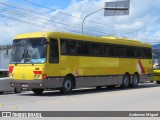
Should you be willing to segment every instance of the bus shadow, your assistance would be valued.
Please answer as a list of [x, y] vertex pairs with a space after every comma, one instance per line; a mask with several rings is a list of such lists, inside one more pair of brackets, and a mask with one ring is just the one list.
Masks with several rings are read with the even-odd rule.
[[43, 91], [45, 92], [40, 95], [36, 95], [32, 92], [31, 92], [28, 93], [24, 91], [23, 93], [25, 94], [17, 94], [20, 96], [40, 96], [38, 97], [44, 96], [48, 96], [46, 97], [52, 96], [50, 97], [55, 96], [74, 96], [88, 94], [92, 94], [106, 92], [110, 92], [123, 91], [127, 90], [142, 89], [157, 87], [160, 87], [160, 85], [159, 85], [155, 83], [144, 83], [146, 84], [141, 84], [136, 88], [126, 88], [126, 89], [119, 87], [111, 87], [113, 88], [107, 87], [103, 87], [99, 89], [97, 89], [94, 87], [86, 88], [76, 89], [72, 91], [72, 93], [65, 95], [60, 93], [59, 90], [51, 91]]

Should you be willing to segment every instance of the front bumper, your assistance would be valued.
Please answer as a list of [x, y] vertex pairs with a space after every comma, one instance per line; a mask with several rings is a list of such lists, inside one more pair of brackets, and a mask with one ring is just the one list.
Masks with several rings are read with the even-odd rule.
[[160, 81], [160, 75], [153, 75], [152, 81]]

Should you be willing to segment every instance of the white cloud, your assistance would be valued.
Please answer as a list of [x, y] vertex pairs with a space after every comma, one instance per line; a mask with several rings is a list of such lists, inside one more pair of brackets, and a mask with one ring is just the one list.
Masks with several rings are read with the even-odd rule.
[[[88, 17], [87, 20], [98, 21], [96, 22], [103, 23], [105, 28], [109, 30], [105, 32], [108, 32], [108, 34], [110, 30], [113, 34], [116, 33], [120, 32], [120, 34], [123, 36], [120, 31], [126, 31], [127, 34], [125, 35], [129, 35], [127, 37], [135, 38], [141, 40], [141, 41], [152, 42], [155, 40], [157, 40], [153, 31], [159, 31], [160, 27], [159, 22], [160, 17], [159, 14], [160, 9], [159, 4], [160, 4], [160, 0], [153, 1], [151, 0], [131, 0], [130, 11], [130, 15], [128, 16], [114, 16], [104, 17], [103, 15], [103, 11], [96, 13]], [[75, 15], [79, 16], [83, 18], [88, 14], [103, 7], [106, 0], [86, 0], [82, 1], [73, 1], [73, 2], [65, 11], [69, 12], [73, 15]], [[102, 25], [95, 24], [87, 22], [87, 24], [93, 27], [93, 26], [97, 26], [97, 28], [100, 32], [100, 28], [102, 31]], [[131, 34], [128, 34], [127, 31], [132, 31]], [[90, 28], [88, 27], [86, 26], [86, 28]], [[134, 31], [134, 35], [132, 34]], [[125, 34], [125, 32], [122, 33]], [[113, 26], [111, 27], [108, 26]]]
[[4, 23], [0, 22], [1, 29], [0, 34], [1, 35], [0, 38], [0, 44], [2, 45], [7, 44], [11, 44], [13, 39], [14, 39], [14, 37], [18, 34], [29, 32], [37, 31], [39, 29], [37, 28], [32, 26], [26, 25], [28, 24], [23, 24], [18, 22], [10, 21], [11, 22]]
[[[160, 9], [159, 4], [160, 4], [160, 0], [154, 0], [156, 1], [148, 0], [129, 0], [131, 1], [130, 10], [130, 15], [128, 16], [114, 16], [104, 17], [103, 14], [104, 14], [103, 10], [96, 13], [92, 15], [87, 18], [84, 24], [84, 32], [88, 34], [97, 35], [107, 35], [116, 34], [122, 37], [127, 37], [137, 39], [146, 42], [152, 42], [157, 41], [160, 39], [159, 38], [155, 36], [160, 36], [160, 27], [159, 20], [160, 18], [159, 13]], [[93, 12], [103, 7], [106, 0], [72, 0], [72, 3], [66, 9], [62, 10], [58, 10], [49, 14], [53, 17], [48, 17], [47, 19], [43, 16], [41, 22], [40, 20], [40, 24], [45, 26], [51, 29], [52, 28], [59, 31], [63, 31], [76, 32], [80, 33], [81, 31], [81, 27], [82, 19], [78, 18], [83, 18], [88, 14]], [[16, 34], [29, 32], [36, 31], [43, 31], [47, 29], [40, 28], [33, 26], [17, 22], [11, 21], [8, 20], [4, 21], [1, 20], [0, 24], [1, 28], [0, 35], [1, 33], [0, 39], [5, 41], [0, 42], [2, 43], [0, 44], [11, 43], [11, 40]], [[47, 14], [50, 12], [45, 10], [41, 9], [40, 8], [40, 12], [44, 12]], [[71, 14], [72, 16], [67, 15], [67, 14]], [[31, 6], [30, 9], [34, 9]], [[96, 22], [91, 22], [91, 21], [95, 21]], [[110, 0], [108, 1], [112, 1], [114, 0]], [[64, 12], [65, 14], [61, 13]], [[8, 0], [3, 0], [6, 1]], [[77, 17], [72, 17], [75, 16]]]

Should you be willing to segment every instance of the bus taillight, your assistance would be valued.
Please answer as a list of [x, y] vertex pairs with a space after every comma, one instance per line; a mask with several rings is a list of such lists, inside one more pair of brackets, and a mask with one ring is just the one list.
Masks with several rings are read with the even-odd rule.
[[13, 72], [14, 66], [9, 66], [9, 73], [11, 74]]

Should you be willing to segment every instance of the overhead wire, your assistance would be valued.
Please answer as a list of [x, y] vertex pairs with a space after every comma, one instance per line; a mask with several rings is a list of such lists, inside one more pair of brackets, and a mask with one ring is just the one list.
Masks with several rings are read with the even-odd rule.
[[[50, 8], [43, 5], [37, 4], [39, 3], [32, 2], [29, 0], [22, 0], [29, 3], [40, 7], [45, 8], [52, 11], [57, 11], [54, 9]], [[86, 20], [86, 21], [94, 23], [94, 25], [97, 24], [104, 26], [104, 25], [109, 27], [113, 27], [114, 26], [104, 24], [97, 22], [89, 20]], [[58, 12], [62, 14], [63, 14], [76, 18], [83, 20], [84, 19], [76, 16], [74, 16], [70, 14], [59, 11]], [[133, 29], [130, 29], [126, 28], [124, 29], [133, 31]], [[121, 29], [124, 27], [122, 27], [118, 28]]]
[[[12, 12], [13, 13], [13, 11], [16, 12], [16, 14], [21, 14], [19, 15], [19, 18], [20, 16], [22, 17], [22, 16], [25, 16], [26, 17], [26, 13], [24, 13], [23, 11], [25, 10], [24, 10], [20, 12], [21, 11], [11, 10], [11, 11], [9, 11], [11, 9], [7, 8], [7, 10], [6, 9], [1, 9], [1, 10], [4, 10], [8, 12]], [[93, 32], [100, 32], [95, 30], [91, 30], [89, 29], [90, 31], [93, 31]], [[32, 19], [37, 19], [33, 17], [33, 15], [32, 15], [32, 17], [31, 17]], [[48, 21], [47, 22], [52, 20], [47, 19]], [[72, 26], [72, 27], [77, 27], [77, 26]], [[40, 20], [44, 20], [44, 18]], [[30, 15], [31, 13], [33, 14], [32, 12], [31, 13], [29, 13]], [[11, 6], [15, 8], [14, 6]], [[55, 22], [55, 21], [52, 21], [52, 22]], [[62, 23], [59, 23], [59, 24], [62, 24]], [[30, 9], [29, 12], [30, 12]], [[88, 29], [85, 29], [88, 30]], [[36, 15], [38, 15], [36, 14]], [[23, 15], [21, 16], [21, 15]], [[28, 11], [27, 12], [28, 12]], [[23, 13], [22, 12], [23, 12]], [[34, 14], [35, 15], [35, 14]], [[69, 26], [70, 26], [70, 25]]]
[[[24, 11], [31, 12], [29, 13], [34, 13], [38, 15], [42, 15], [42, 16], [55, 19], [56, 17], [56, 21], [58, 17], [57, 16], [55, 17], [51, 16], [53, 17], [49, 16], [45, 16], [47, 15], [45, 14], [31, 10], [25, 8], [21, 8], [11, 5], [6, 4], [4, 3], [0, 3], [9, 7], [17, 8], [18, 9], [22, 9]], [[90, 28], [86, 28], [87, 30], [91, 30], [92, 32], [93, 29], [97, 29], [98, 27], [94, 26], [96, 27], [94, 27], [90, 25], [90, 27], [89, 24], [88, 27]], [[76, 22], [76, 26], [72, 26], [74, 27], [81, 28], [80, 25], [81, 27], [81, 23], [77, 24]], [[128, 32], [124, 31], [121, 30], [121, 31], [118, 32], [132, 33], [134, 32], [130, 32], [126, 31]], [[105, 31], [106, 30], [101, 27], [99, 27], [101, 30]], [[63, 22], [67, 20], [68, 19], [63, 19], [62, 18]], [[72, 21], [68, 21], [69, 23]], [[62, 24], [61, 22], [60, 24]], [[86, 26], [87, 26], [87, 25], [84, 25]], [[55, 21], [54, 20], [54, 22], [55, 22]], [[74, 24], [75, 24], [75, 23], [74, 22]], [[107, 30], [108, 30], [108, 29], [107, 28]]]
[[[19, 16], [17, 17], [21, 17], [21, 20], [23, 15], [24, 16], [23, 19], [24, 17], [26, 18], [28, 16], [27, 20], [28, 19], [34, 19], [35, 21], [40, 22], [40, 20], [42, 24], [42, 21], [47, 23], [45, 24], [49, 26], [53, 26], [53, 24], [54, 23], [65, 26], [66, 28], [66, 26], [69, 27], [79, 28], [79, 29], [82, 28], [78, 26], [74, 26], [69, 24], [60, 23], [55, 21], [56, 20], [48, 19], [52, 17], [48, 17], [42, 13], [33, 11], [33, 10], [26, 9], [11, 5], [3, 3], [4, 2], [0, 2], [0, 4], [5, 5], [3, 6], [7, 6], [8, 7], [4, 9], [4, 8], [0, 10], [6, 11], [11, 13], [12, 11], [12, 14], [15, 14]], [[86, 28], [83, 30], [88, 31], [90, 32], [89, 35], [90, 33], [91, 35], [91, 31], [94, 36], [93, 32], [94, 33], [98, 36], [99, 34], [99, 36], [103, 34], [103, 35], [110, 34], [112, 34], [110, 33], [114, 30], [109, 29], [105, 30], [107, 29], [101, 29], [103, 28], [99, 29], [97, 27], [95, 31], [95, 29], [91, 29], [93, 27], [87, 28]], [[126, 33], [128, 32], [117, 31], [119, 34]], [[70, 29], [68, 30], [78, 33], [80, 33], [80, 29], [79, 31], [74, 31]], [[15, 8], [19, 10], [17, 11], [16, 9], [15, 11]], [[39, 21], [35, 20], [38, 19], [39, 19]], [[52, 25], [51, 22], [53, 22]], [[37, 16], [40, 15], [42, 16]], [[106, 31], [108, 32], [103, 32]], [[13, 7], [14, 9], [12, 9]], [[9, 11], [10, 9], [11, 11]], [[13, 13], [14, 12], [16, 13]]]

